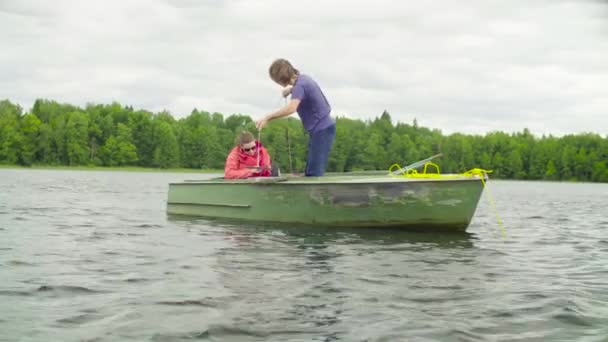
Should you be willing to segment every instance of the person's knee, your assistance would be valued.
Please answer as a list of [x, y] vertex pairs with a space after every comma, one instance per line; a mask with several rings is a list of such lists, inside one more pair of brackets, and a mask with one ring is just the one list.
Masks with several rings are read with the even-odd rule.
[[309, 144], [309, 151], [305, 175], [317, 177], [323, 176], [327, 165], [335, 134], [335, 125], [323, 131], [316, 134], [318, 135], [311, 137]]

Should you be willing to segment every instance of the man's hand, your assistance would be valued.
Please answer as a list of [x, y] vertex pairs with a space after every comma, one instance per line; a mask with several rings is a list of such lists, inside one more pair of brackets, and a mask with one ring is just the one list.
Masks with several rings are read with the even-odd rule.
[[282, 92], [282, 96], [285, 97], [286, 97], [291, 94], [291, 93], [293, 86], [291, 85], [289, 85], [284, 88], [283, 88]]
[[259, 130], [263, 129], [267, 124], [268, 122], [268, 120], [266, 116], [256, 121], [256, 128]]

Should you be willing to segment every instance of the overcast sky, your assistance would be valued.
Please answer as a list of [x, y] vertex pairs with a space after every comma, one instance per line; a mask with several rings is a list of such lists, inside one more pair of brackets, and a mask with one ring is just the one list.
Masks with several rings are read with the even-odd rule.
[[387, 109], [395, 120], [409, 123], [416, 117], [419, 125], [439, 129], [444, 132], [483, 133], [496, 130], [519, 131], [526, 127], [536, 134], [550, 133], [558, 135], [588, 131], [608, 135], [608, 2], [547, 0], [396, 1], [308, 0], [304, 2], [235, 0], [107, 0], [101, 1], [63, 0], [0, 0], [0, 97], [16, 102], [28, 110], [37, 97], [75, 104], [118, 102], [153, 111], [168, 110], [176, 117], [186, 116], [195, 108], [226, 114], [241, 113], [258, 118], [281, 105], [280, 88], [268, 78], [268, 66], [277, 57], [287, 58], [299, 69], [317, 80], [326, 94], [336, 114], [354, 118], [374, 118]]

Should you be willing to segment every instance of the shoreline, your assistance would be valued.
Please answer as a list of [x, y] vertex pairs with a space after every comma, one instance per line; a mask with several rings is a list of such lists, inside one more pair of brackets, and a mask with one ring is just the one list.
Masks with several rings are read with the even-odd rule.
[[[200, 169], [178, 168], [171, 168], [165, 169], [159, 168], [130, 166], [114, 167], [92, 166], [63, 166], [41, 165], [34, 165], [29, 167], [18, 165], [6, 165], [0, 164], [0, 170], [41, 170], [64, 171], [92, 171], [115, 172], [140, 172], [157, 173], [212, 174], [223, 174], [224, 170], [218, 169]], [[490, 178], [491, 181], [519, 181], [524, 182], [528, 181], [537, 182], [559, 183], [596, 184], [607, 184], [600, 182], [588, 182], [569, 180], [518, 179], [494, 178]], [[328, 175], [337, 174], [336, 172], [327, 172]], [[367, 171], [367, 173], [374, 172], [383, 172], [381, 171]], [[362, 171], [355, 171], [352, 173], [358, 173]]]
[[70, 171], [93, 171], [116, 172], [145, 172], [168, 173], [198, 173], [205, 174], [222, 173], [225, 171], [218, 169], [200, 169], [178, 168], [166, 168], [168, 169], [145, 167], [128, 166], [114, 167], [92, 166], [63, 166], [41, 165], [26, 166], [14, 165], [0, 165], [0, 170], [8, 169], [21, 170], [47, 170]]

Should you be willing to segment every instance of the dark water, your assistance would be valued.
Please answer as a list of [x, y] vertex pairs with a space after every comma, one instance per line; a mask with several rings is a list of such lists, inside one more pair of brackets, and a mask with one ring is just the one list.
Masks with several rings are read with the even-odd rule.
[[185, 174], [0, 170], [0, 341], [10, 341], [390, 341], [608, 341], [608, 184], [577, 184], [530, 182], [492, 182], [488, 186], [507, 231], [503, 237], [485, 192], [468, 234], [429, 234], [397, 231], [300, 229], [276, 226], [248, 226], [166, 218], [165, 209], [167, 182], [201, 177]]

